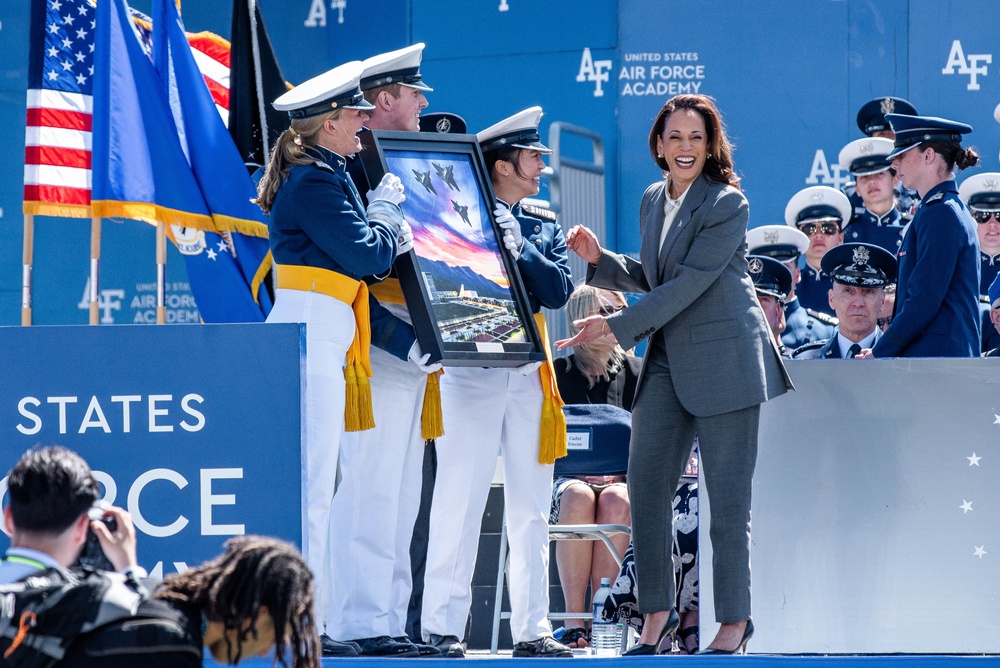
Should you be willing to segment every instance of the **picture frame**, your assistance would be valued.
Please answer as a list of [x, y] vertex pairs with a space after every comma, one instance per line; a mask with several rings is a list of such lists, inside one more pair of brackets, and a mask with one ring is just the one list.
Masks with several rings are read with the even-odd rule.
[[545, 351], [534, 321], [530, 303], [515, 262], [501, 243], [502, 231], [492, 219], [496, 200], [475, 135], [405, 132], [376, 130], [363, 134], [362, 164], [370, 183], [377, 184], [387, 171], [399, 176], [406, 189], [406, 200], [400, 205], [414, 235], [414, 249], [399, 255], [394, 266], [421, 350], [431, 355], [429, 361], [451, 366], [511, 367], [545, 360]]

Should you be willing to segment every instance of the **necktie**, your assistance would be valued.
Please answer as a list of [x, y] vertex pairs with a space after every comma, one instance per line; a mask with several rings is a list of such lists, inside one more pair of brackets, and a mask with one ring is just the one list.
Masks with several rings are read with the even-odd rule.
[[854, 359], [856, 355], [860, 354], [861, 348], [859, 344], [855, 343], [849, 348], [847, 355], [845, 359]]

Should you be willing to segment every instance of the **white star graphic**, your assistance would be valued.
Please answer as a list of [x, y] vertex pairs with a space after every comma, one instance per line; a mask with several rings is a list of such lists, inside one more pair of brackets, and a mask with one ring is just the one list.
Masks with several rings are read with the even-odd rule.
[[979, 466], [979, 461], [983, 458], [976, 456], [975, 451], [971, 457], [967, 457], [970, 463], [969, 466]]
[[217, 257], [217, 253], [212, 249], [210, 247], [207, 251], [207, 257], [212, 260], [215, 261]]
[[82, 74], [80, 74], [76, 76], [76, 80], [79, 85], [84, 85], [86, 82], [87, 77]]
[[995, 424], [1000, 425], [1000, 415], [994, 414], [995, 420], [993, 424]]
[[90, 43], [89, 46], [89, 50], [92, 54], [94, 51], [95, 45], [92, 43]]
[[50, 6], [53, 10], [57, 11], [61, 8], [62, 4], [59, 0], [53, 0], [53, 1]]
[[963, 503], [958, 507], [963, 510], [963, 514], [967, 514], [967, 512], [974, 510], [972, 507], [972, 502], [963, 499]]
[[225, 241], [226, 240], [220, 240], [220, 241], [217, 245], [218, 248], [220, 252], [228, 252], [228, 247]]
[[86, 56], [82, 52], [78, 52], [74, 54], [77, 60], [77, 62], [82, 62], [85, 60]]
[[54, 57], [58, 55], [59, 52], [57, 48], [53, 46], [50, 46], [48, 50], [48, 54], [50, 57]]
[[72, 44], [72, 40], [68, 37], [67, 37], [62, 40], [63, 47], [67, 49], [69, 49], [70, 48]]
[[51, 34], [55, 34], [58, 33], [59, 29], [58, 25], [54, 23], [50, 23], [48, 27], [48, 29]]
[[70, 14], [61, 18], [64, 24], [72, 25], [75, 20], [75, 17]]
[[87, 12], [87, 8], [86, 4], [80, 4], [82, 5], [78, 6], [78, 11], [79, 15], [84, 16]]
[[47, 74], [48, 77], [50, 81], [54, 81], [58, 79], [58, 73], [54, 70], [50, 70]]
[[91, 65], [88, 69], [88, 74], [91, 76], [93, 76], [94, 71], [94, 67], [92, 66]]
[[64, 71], [68, 71], [72, 69], [72, 63], [69, 61], [65, 61], [61, 63], [60, 63]]
[[988, 553], [984, 550], [984, 545], [982, 546], [975, 547], [974, 555], [972, 556], [978, 556], [981, 560], [983, 556], [984, 555]]
[[81, 28], [76, 31], [77, 38], [82, 40], [86, 38], [88, 33], [85, 29]]

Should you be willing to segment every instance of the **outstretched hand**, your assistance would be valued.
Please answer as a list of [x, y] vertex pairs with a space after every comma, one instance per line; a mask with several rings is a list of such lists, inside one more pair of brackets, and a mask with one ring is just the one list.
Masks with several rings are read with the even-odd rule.
[[559, 350], [587, 343], [605, 336], [613, 343], [617, 344], [618, 342], [614, 334], [608, 326], [605, 317], [600, 315], [593, 315], [586, 318], [572, 322], [574, 326], [579, 329], [578, 333], [573, 337], [556, 341], [555, 346]]
[[584, 226], [578, 225], [573, 227], [567, 232], [566, 239], [568, 248], [573, 251], [590, 264], [595, 265], [599, 262], [602, 251], [600, 244], [594, 232]]

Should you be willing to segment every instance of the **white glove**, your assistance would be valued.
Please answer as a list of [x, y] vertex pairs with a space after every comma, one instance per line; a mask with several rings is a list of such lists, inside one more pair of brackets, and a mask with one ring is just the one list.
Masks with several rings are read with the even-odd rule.
[[404, 218], [399, 230], [398, 245], [398, 250], [397, 254], [400, 255], [413, 249], [414, 245], [414, 238], [412, 230], [407, 221]]
[[423, 372], [428, 374], [435, 373], [443, 367], [441, 363], [426, 364], [431, 354], [422, 352], [418, 341], [415, 340], [408, 353], [408, 360], [416, 365]]
[[513, 368], [514, 371], [524, 376], [528, 376], [538, 371], [542, 363], [543, 362], [532, 362], [519, 366]]
[[519, 258], [523, 245], [523, 239], [520, 222], [514, 217], [510, 211], [503, 207], [498, 207], [494, 210], [494, 214], [497, 225], [503, 230], [503, 242], [505, 246], [515, 260]]
[[367, 192], [367, 199], [369, 203], [375, 200], [385, 200], [398, 205], [405, 201], [404, 186], [398, 177], [391, 173], [385, 173], [379, 184], [371, 191]]

